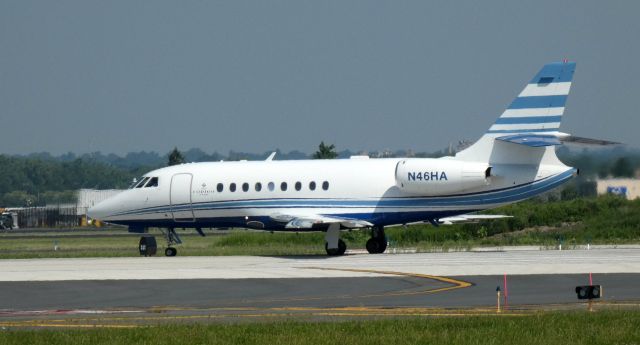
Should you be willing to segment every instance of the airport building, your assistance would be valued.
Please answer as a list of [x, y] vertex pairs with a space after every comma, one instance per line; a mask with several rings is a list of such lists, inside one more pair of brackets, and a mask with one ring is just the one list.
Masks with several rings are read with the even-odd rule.
[[121, 192], [123, 190], [113, 189], [107, 190], [81, 189], [76, 192], [76, 203], [57, 204], [33, 207], [12, 207], [6, 208], [3, 212], [11, 215], [14, 228], [44, 228], [67, 227], [87, 226], [87, 210], [102, 201]]
[[624, 196], [629, 200], [632, 200], [640, 197], [640, 179], [628, 178], [613, 178], [609, 179], [597, 179], [597, 191], [598, 195], [609, 194], [614, 194]]
[[81, 189], [77, 191], [77, 200], [76, 204], [77, 210], [77, 214], [86, 216], [88, 208], [95, 206], [96, 204], [109, 198], [123, 191], [122, 190], [116, 189], [101, 190], [89, 189]]

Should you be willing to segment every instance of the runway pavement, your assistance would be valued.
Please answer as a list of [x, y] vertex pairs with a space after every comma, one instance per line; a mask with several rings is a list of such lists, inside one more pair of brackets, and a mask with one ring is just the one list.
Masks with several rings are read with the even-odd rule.
[[578, 250], [466, 252], [437, 253], [389, 254], [374, 255], [364, 254], [337, 257], [317, 256], [293, 257], [273, 257], [231, 256], [209, 257], [145, 257], [1, 260], [0, 281], [108, 280], [129, 279], [135, 280], [164, 279], [215, 279], [292, 278], [357, 277], [381, 276], [381, 273], [356, 271], [362, 269], [378, 271], [392, 271], [440, 276], [494, 275], [549, 274], [602, 273], [640, 273], [640, 249], [600, 249], [596, 250]]
[[603, 285], [604, 297], [598, 306], [611, 303], [640, 307], [640, 249], [607, 249], [586, 251], [513, 251], [507, 252], [350, 255], [342, 257], [202, 257], [2, 260], [0, 270], [0, 326], [26, 326], [69, 327], [88, 326], [123, 327], [151, 323], [193, 321], [239, 321], [276, 318], [344, 318], [483, 314], [496, 312], [496, 286], [505, 294], [504, 273], [507, 273], [507, 283], [509, 310], [500, 315], [517, 315], [541, 308], [583, 308], [585, 303], [578, 303], [574, 288], [589, 283], [589, 272], [593, 272], [593, 283]]

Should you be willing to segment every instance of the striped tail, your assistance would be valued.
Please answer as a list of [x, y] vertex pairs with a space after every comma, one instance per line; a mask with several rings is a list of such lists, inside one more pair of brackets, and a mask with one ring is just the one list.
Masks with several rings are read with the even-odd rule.
[[558, 62], [545, 65], [526, 86], [483, 136], [473, 145], [457, 154], [456, 158], [475, 161], [490, 162], [494, 161], [503, 163], [510, 162], [528, 164], [540, 159], [540, 151], [547, 151], [546, 157], [553, 153], [555, 159], [555, 152], [552, 146], [547, 148], [542, 147], [535, 151], [517, 149], [512, 146], [502, 147], [502, 145], [514, 145], [502, 142], [507, 137], [510, 142], [531, 138], [538, 141], [563, 135], [559, 130], [566, 103], [576, 66], [576, 62]]
[[569, 93], [574, 72], [577, 64], [573, 62], [564, 63], [553, 63], [545, 65], [489, 129], [487, 134], [500, 134], [541, 133], [558, 132], [567, 99]]

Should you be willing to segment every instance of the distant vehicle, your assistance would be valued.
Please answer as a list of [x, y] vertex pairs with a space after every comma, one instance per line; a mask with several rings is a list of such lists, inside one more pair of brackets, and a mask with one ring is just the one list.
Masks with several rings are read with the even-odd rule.
[[[399, 158], [369, 159], [365, 157], [329, 160], [273, 161], [273, 154], [265, 161], [219, 162], [182, 164], [149, 172], [127, 190], [89, 209], [88, 214], [91, 218], [113, 223], [127, 225], [132, 232], [143, 232], [148, 227], [162, 228], [169, 246], [164, 253], [169, 257], [177, 254], [172, 245], [182, 243], [174, 228], [194, 228], [203, 236], [203, 227], [237, 227], [281, 231], [326, 231], [325, 248], [328, 255], [343, 255], [347, 247], [339, 237], [340, 229], [371, 228], [371, 237], [365, 245], [369, 253], [383, 253], [388, 246], [383, 227], [416, 222], [428, 222], [435, 225], [502, 217], [469, 214], [478, 211], [493, 208], [527, 199], [555, 188], [578, 174], [578, 170], [564, 165], [556, 156], [555, 147], [565, 141], [602, 144], [607, 142], [571, 136], [559, 130], [576, 64], [564, 61], [545, 65], [488, 130], [477, 142], [452, 157], [431, 158]], [[432, 128], [425, 128], [425, 135], [439, 128], [435, 122]]]
[[13, 230], [11, 229], [17, 228], [17, 215], [13, 213], [9, 212], [2, 212], [0, 215], [0, 229], [9, 230]]

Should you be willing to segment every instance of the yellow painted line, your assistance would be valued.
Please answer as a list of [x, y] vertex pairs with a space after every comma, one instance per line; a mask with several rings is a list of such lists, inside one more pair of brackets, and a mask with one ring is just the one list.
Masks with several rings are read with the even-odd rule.
[[397, 316], [418, 317], [416, 316], [425, 317], [429, 317], [433, 316], [442, 317], [454, 317], [477, 316], [497, 316], [506, 317], [513, 316], [515, 317], [530, 316], [530, 314], [520, 313], [504, 313], [482, 314], [478, 314], [456, 313], [450, 314], [428, 313], [411, 313], [407, 314], [403, 313], [381, 314], [369, 314], [347, 313], [313, 313], [307, 315], [314, 316], [345, 316], [349, 317], [358, 316], [368, 317], [375, 316]]
[[474, 285], [472, 283], [456, 279], [446, 277], [423, 274], [392, 271], [386, 271], [362, 269], [336, 268], [317, 267], [304, 267], [308, 269], [341, 271], [364, 273], [369, 273], [391, 275], [411, 277], [421, 278], [439, 281], [450, 284], [453, 286], [434, 289], [420, 291], [398, 292], [393, 292], [381, 294], [373, 294], [358, 297], [362, 297], [396, 296], [403, 295], [428, 294], [447, 291], [469, 287]]
[[[315, 308], [305, 307], [287, 307], [285, 308], [242, 308], [252, 313], [230, 313], [195, 315], [138, 316], [94, 318], [77, 318], [37, 320], [30, 320], [0, 324], [5, 326], [24, 327], [66, 327], [71, 328], [76, 327], [80, 328], [101, 327], [126, 328], [137, 327], [132, 322], [154, 322], [185, 320], [221, 319], [225, 318], [275, 318], [325, 316], [354, 317], [389, 317], [393, 316], [436, 317], [489, 316], [493, 315], [506, 316], [523, 316], [532, 315], [532, 313], [520, 311], [516, 312], [507, 311], [499, 314], [493, 309], [449, 309], [404, 307], [400, 308], [366, 307]], [[124, 321], [128, 323], [114, 323]], [[220, 308], [228, 310], [232, 308]]]
[[[420, 278], [433, 280], [451, 284], [452, 286], [426, 290], [414, 291], [401, 291], [376, 294], [358, 295], [348, 295], [348, 294], [329, 296], [307, 297], [298, 297], [278, 298], [250, 300], [244, 301], [245, 303], [258, 302], [262, 303], [269, 302], [285, 302], [308, 301], [330, 299], [342, 299], [365, 298], [388, 296], [403, 296], [425, 294], [430, 294], [470, 287], [472, 283], [456, 279], [445, 277], [414, 273], [410, 273], [393, 271], [385, 271], [361, 269], [314, 267], [297, 267], [303, 269], [327, 270], [351, 272], [368, 273], [391, 275]], [[158, 312], [167, 311], [166, 307], [159, 306], [151, 309]], [[241, 307], [229, 307], [220, 309], [237, 310], [247, 310]], [[172, 310], [193, 310], [189, 308], [177, 307]]]
[[[57, 322], [61, 323], [74, 322], [134, 321], [152, 321], [174, 319], [178, 320], [183, 319], [198, 319], [215, 318], [234, 317], [268, 315], [299, 315], [323, 313], [348, 314], [358, 313], [358, 315], [404, 315], [408, 314], [417, 315], [450, 315], [454, 314], [465, 315], [490, 315], [495, 313], [495, 309], [478, 308], [462, 309], [425, 308], [407, 307], [396, 308], [376, 307], [350, 307], [328, 308], [300, 307], [275, 307], [273, 308], [243, 308], [244, 311], [250, 311], [253, 313], [227, 313], [195, 315], [177, 315], [155, 316], [130, 316], [95, 318], [78, 318], [54, 319], [47, 319], [47, 322], [53, 323]], [[194, 308], [193, 311], [201, 310], [204, 311], [239, 311], [231, 308], [217, 308], [197, 309]], [[37, 322], [37, 320], [23, 322]]]
[[[204, 308], [192, 307], [164, 308], [162, 312], [183, 311], [198, 311], [203, 312], [212, 311], [264, 311], [268, 310], [277, 311], [324, 311], [328, 310], [337, 311], [378, 311], [382, 312], [389, 311], [404, 311], [435, 312], [452, 312], [456, 311], [463, 312], [467, 312], [471, 311], [476, 312], [495, 312], [495, 308], [480, 307], [470, 308], [452, 308], [430, 307], [417, 307], [411, 306], [391, 307], [375, 306], [367, 307], [361, 306], [357, 307], [355, 306], [351, 307], [329, 307], [325, 308], [321, 307], [246, 307], [237, 308], [217, 307]], [[151, 311], [151, 313], [155, 312], [155, 309]], [[521, 308], [513, 308], [517, 310]]]
[[5, 322], [0, 324], [0, 326], [5, 327], [27, 327], [66, 328], [135, 328], [139, 327], [138, 325], [128, 324], [127, 325], [123, 324], [67, 324], [47, 323], [27, 322], [23, 323], [17, 322]]
[[[377, 313], [373, 312], [365, 313], [343, 312], [316, 312], [300, 314], [300, 313], [272, 313], [231, 314], [219, 315], [166, 316], [149, 318], [133, 317], [127, 321], [166, 321], [185, 320], [208, 319], [233, 318], [268, 318], [311, 317], [315, 316], [328, 317], [388, 317], [392, 316], [397, 317], [453, 317], [476, 316], [484, 316], [519, 317], [532, 315], [525, 313], [475, 313], [471, 312], [443, 313], [434, 312], [426, 313], [417, 312], [407, 313], [398, 312], [390, 313]], [[41, 327], [64, 328], [132, 328], [139, 327], [142, 325], [128, 324], [112, 324], [104, 323], [106, 321], [114, 321], [111, 319], [99, 319], [102, 323], [98, 324], [90, 324], [72, 323], [78, 319], [69, 319], [64, 323], [23, 322], [23, 323], [16, 322], [12, 323], [0, 323], [0, 326], [11, 327]]]

